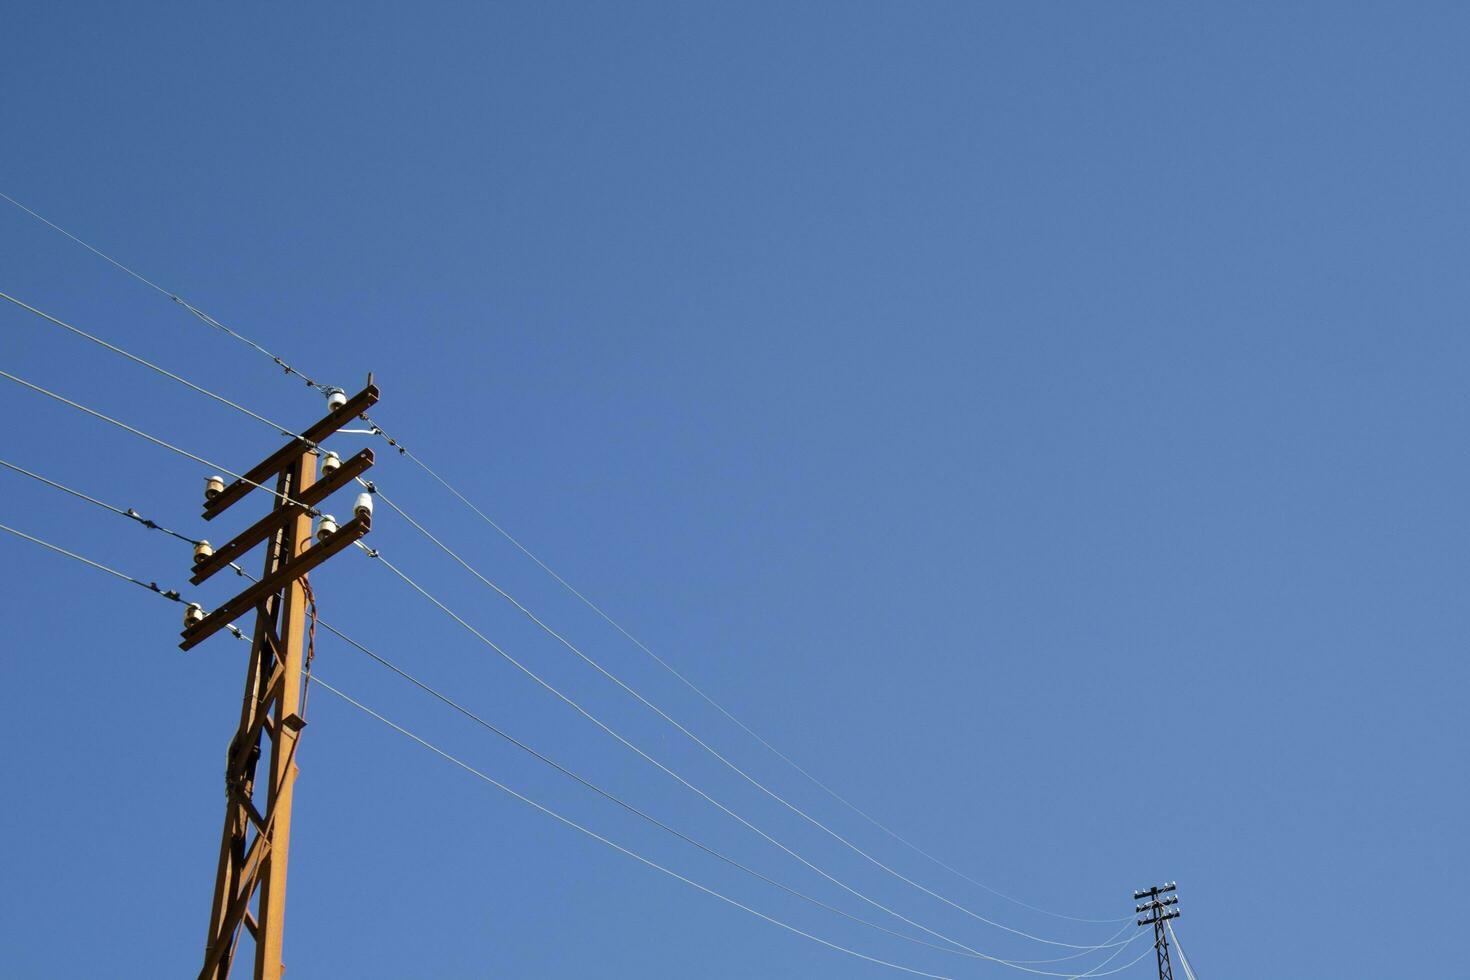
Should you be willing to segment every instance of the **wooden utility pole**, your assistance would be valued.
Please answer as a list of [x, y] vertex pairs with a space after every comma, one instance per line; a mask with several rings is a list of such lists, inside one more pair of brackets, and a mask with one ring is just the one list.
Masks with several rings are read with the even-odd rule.
[[[227, 487], [220, 482], [207, 491], [203, 517], [211, 521], [257, 486], [276, 485], [272, 511], [217, 550], [198, 550], [191, 580], [196, 586], [264, 542], [266, 551], [262, 578], [208, 614], [192, 608], [180, 646], [187, 651], [250, 610], [256, 614], [240, 722], [227, 754], [225, 819], [201, 980], [223, 980], [230, 975], [242, 927], [254, 938], [254, 980], [280, 980], [293, 787], [297, 771], [295, 752], [305, 722], [301, 715], [304, 631], [308, 617], [315, 617], [306, 576], [310, 570], [361, 539], [371, 528], [371, 509], [359, 510], [354, 519], [312, 543], [312, 520], [318, 505], [373, 465], [373, 452], [366, 448], [317, 480], [317, 445], [377, 402], [378, 392], [369, 379], [366, 389], [344, 402], [339, 395], [327, 415]], [[255, 775], [264, 755], [267, 764], [262, 805]]]

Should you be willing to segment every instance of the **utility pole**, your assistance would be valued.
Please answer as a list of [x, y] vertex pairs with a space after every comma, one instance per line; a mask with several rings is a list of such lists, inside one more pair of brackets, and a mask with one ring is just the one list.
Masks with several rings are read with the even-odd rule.
[[[266, 554], [261, 578], [210, 613], [192, 605], [187, 613], [180, 648], [187, 651], [250, 610], [256, 614], [239, 727], [227, 750], [226, 810], [201, 980], [225, 980], [230, 974], [242, 927], [254, 938], [254, 980], [280, 980], [283, 971], [282, 944], [293, 787], [297, 772], [294, 756], [302, 728], [303, 634], [308, 618], [315, 623], [315, 606], [306, 577], [310, 570], [356, 542], [371, 529], [371, 506], [357, 507], [355, 519], [339, 527], [324, 520], [313, 545], [312, 518], [318, 505], [373, 465], [373, 453], [367, 448], [344, 462], [329, 454], [320, 481], [317, 477], [317, 445], [377, 402], [378, 391], [370, 379], [365, 389], [350, 399], [335, 390], [328, 398], [329, 413], [227, 487], [219, 476], [208, 480], [203, 517], [211, 521], [258, 486], [276, 485], [272, 511], [216, 551], [204, 543], [196, 549], [191, 583], [198, 585], [264, 542]], [[256, 783], [257, 765], [266, 761], [263, 795]]]
[[1145, 917], [1137, 920], [1139, 926], [1152, 924], [1154, 931], [1159, 980], [1173, 980], [1172, 969], [1165, 925], [1167, 920], [1179, 917], [1177, 894], [1161, 900], [1160, 896], [1176, 891], [1177, 885], [1171, 882], [1166, 884], [1134, 892], [1135, 900], [1144, 899], [1148, 901], [1136, 906], [1136, 913], [1145, 913]]

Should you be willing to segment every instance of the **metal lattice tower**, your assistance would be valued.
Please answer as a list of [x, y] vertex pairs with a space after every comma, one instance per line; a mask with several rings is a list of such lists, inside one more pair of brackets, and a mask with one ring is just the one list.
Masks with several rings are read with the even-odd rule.
[[1166, 898], [1159, 897], [1177, 891], [1177, 885], [1172, 882], [1134, 892], [1134, 900], [1148, 899], [1135, 907], [1137, 913], [1143, 913], [1144, 917], [1137, 920], [1138, 926], [1153, 925], [1159, 980], [1173, 980], [1172, 967], [1165, 923], [1169, 920], [1180, 916], [1177, 893]]

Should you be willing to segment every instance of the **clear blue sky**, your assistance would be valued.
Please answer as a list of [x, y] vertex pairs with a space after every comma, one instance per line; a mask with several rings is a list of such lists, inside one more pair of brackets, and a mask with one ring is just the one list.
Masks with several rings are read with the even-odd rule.
[[[1128, 916], [1133, 887], [1178, 879], [1185, 948], [1203, 977], [1375, 977], [1455, 974], [1465, 904], [1465, 462], [1467, 25], [1463, 4], [309, 4], [245, 12], [190, 5], [14, 4], [0, 42], [0, 188], [319, 376], [354, 389], [371, 369], [385, 392], [377, 417], [579, 587], [773, 742], [904, 835], [996, 888], [1062, 913]], [[180, 654], [177, 608], [6, 536], [0, 543], [7, 637], [2, 651], [0, 977], [192, 977], [202, 948], [245, 649], [225, 636]], [[898, 977], [783, 933], [563, 829], [317, 690], [300, 759], [286, 957], [291, 978]], [[864, 907], [676, 786], [529, 683], [378, 566], [348, 554], [314, 578], [324, 616], [537, 746], [714, 846], [855, 913]], [[1100, 929], [1031, 914], [924, 862], [825, 797], [702, 704], [412, 467], [380, 454], [379, 485], [587, 651], [778, 790], [926, 886], [1014, 927], [1084, 944]], [[877, 871], [734, 778], [380, 510], [372, 542], [504, 646], [658, 756], [853, 886], [976, 948], [1033, 959], [1057, 954], [986, 927]], [[293, 425], [322, 414], [319, 395], [1, 201], [0, 288]], [[320, 675], [535, 798], [764, 911], [871, 954], [963, 978], [1013, 974], [901, 943], [797, 903], [622, 815], [324, 637]], [[238, 468], [276, 444], [271, 432], [13, 309], [5, 310], [0, 365]], [[203, 469], [5, 383], [3, 456], [195, 535]], [[187, 548], [0, 472], [0, 519], [167, 585], [186, 584]], [[217, 604], [235, 582], [197, 590]]]

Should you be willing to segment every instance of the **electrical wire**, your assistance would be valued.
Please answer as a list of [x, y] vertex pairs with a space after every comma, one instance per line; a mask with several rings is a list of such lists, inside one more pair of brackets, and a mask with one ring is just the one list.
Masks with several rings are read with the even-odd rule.
[[[564, 824], [649, 866], [775, 925], [840, 952], [883, 966], [914, 975], [928, 977], [938, 980], [955, 980], [949, 977], [911, 968], [862, 953], [821, 938], [743, 904], [652, 861], [612, 841], [526, 797], [384, 717], [318, 677], [317, 684], [409, 738], [514, 797]], [[165, 591], [156, 584], [132, 576], [1, 523], [0, 529], [107, 574], [138, 586], [176, 602], [184, 601], [176, 591]], [[235, 637], [244, 639], [240, 631], [233, 630]], [[1086, 974], [1090, 976], [1101, 976], [1106, 974]]]
[[307, 385], [324, 393], [330, 392], [332, 387], [317, 382], [288, 364], [281, 358], [254, 341], [238, 333], [170, 291], [143, 276], [114, 258], [36, 212], [7, 194], [0, 192], [0, 197], [104, 260], [128, 275], [178, 304], [204, 323], [221, 331], [269, 358], [284, 370], [287, 375], [294, 375], [303, 379]]
[[195, 545], [202, 542], [172, 530], [144, 517], [132, 508], [121, 508], [102, 501], [0, 458], [0, 465], [15, 472], [23, 475], [121, 516], [131, 519], [149, 528], [161, 531], [179, 540]]
[[0, 376], [33, 391], [74, 408], [102, 421], [123, 429], [160, 447], [219, 471], [253, 487], [263, 490], [283, 502], [301, 507], [309, 516], [320, 517], [320, 511], [302, 504], [286, 494], [251, 480], [223, 466], [174, 445], [166, 441], [63, 396], [0, 369]]
[[[823, 829], [878, 866], [925, 892], [986, 923], [1032, 940], [1065, 948], [1092, 951], [1103, 947], [1097, 945], [1087, 946], [1080, 944], [1063, 943], [1034, 936], [988, 919], [958, 905], [903, 876], [897, 872], [867, 855], [849, 842], [779, 796], [766, 788], [717, 752], [682, 725], [680, 725], [664, 712], [648, 701], [614, 675], [602, 668], [600, 664], [588, 657], [553, 630], [537, 618], [525, 607], [501, 590], [431, 534], [420, 524], [407, 515], [390, 500], [385, 497], [385, 501], [395, 510], [404, 516], [412, 524], [468, 569], [479, 577], [498, 592], [514, 604], [523, 612], [529, 616], [540, 626], [569, 647], [573, 652], [635, 696], [666, 720], [677, 727], [685, 734], [714, 755], [728, 766], [751, 782], [788, 807]], [[162, 447], [203, 463], [223, 470], [247, 483], [251, 483], [255, 486], [262, 486], [246, 479], [242, 476], [222, 467], [217, 464], [198, 456], [142, 431], [41, 387], [4, 371], [0, 371], [0, 375], [25, 387], [69, 405], [95, 417], [125, 429]], [[49, 321], [73, 331], [87, 338], [97, 342], [108, 349], [153, 368], [163, 374], [197, 391], [211, 396], [224, 403], [241, 411], [274, 428], [281, 429], [277, 424], [230, 401], [184, 379], [123, 350], [123, 349], [107, 343], [42, 312], [23, 304], [18, 304], [44, 317]], [[853, 892], [860, 897], [886, 912], [926, 931], [931, 931], [915, 922], [859, 893]], [[759, 832], [774, 844], [777, 844], [804, 863], [809, 863], [795, 853], [762, 832]], [[713, 803], [716, 802], [691, 784], [689, 784], [671, 770], [665, 770], [693, 789], [699, 792]], [[845, 888], [849, 887], [812, 864], [812, 868]], [[725, 809], [730, 815], [739, 819], [753, 830], [759, 830], [721, 804], [721, 809]], [[290, 497], [273, 490], [262, 488], [288, 502], [293, 502]], [[977, 954], [989, 958], [987, 954], [983, 954], [963, 944], [956, 944]], [[936, 932], [934, 935], [949, 942], [955, 942], [949, 938]], [[319, 512], [312, 508], [305, 508], [315, 517]], [[656, 761], [638, 749], [640, 754], [645, 756], [651, 762]], [[632, 749], [637, 747], [623, 740]], [[607, 729], [610, 734], [617, 734], [610, 729]], [[289, 436], [289, 430], [282, 430]]]
[[[571, 594], [628, 639], [674, 677], [805, 778], [890, 837], [949, 872], [1015, 905], [1056, 918], [1089, 923], [1127, 922], [1128, 917], [1103, 919], [1069, 915], [1055, 912], [1024, 902], [969, 876], [911, 842], [845, 798], [778, 749], [657, 654], [490, 517], [436, 471], [365, 415], [374, 435], [379, 436], [433, 478]], [[223, 332], [271, 359], [288, 374], [302, 378], [308, 386], [327, 393], [338, 388], [318, 383], [258, 343], [241, 334], [62, 227], [1, 191], [1, 198], [181, 306], [206, 324]], [[52, 322], [226, 404], [289, 435], [294, 434], [266, 418], [151, 363], [6, 295], [8, 300]], [[1046, 943], [1050, 942], [982, 917], [915, 883], [860, 850], [861, 855], [910, 884], [988, 924]], [[855, 846], [820, 823], [816, 825], [856, 850]], [[1052, 943], [1079, 949], [1074, 944]], [[809, 820], [814, 820], [802, 811], [796, 811]], [[772, 792], [758, 783], [762, 791]]]
[[290, 438], [303, 439], [301, 435], [227, 398], [188, 380], [164, 368], [5, 293], [0, 291], [1, 298], [34, 315], [185, 386], [198, 393], [215, 400], [277, 430], [282, 435]]
[[1050, 911], [1007, 894], [961, 871], [910, 841], [846, 798], [781, 751], [654, 651], [558, 573], [507, 530], [491, 518], [459, 490], [408, 449], [403, 447], [374, 425], [375, 431], [475, 513], [479, 518], [546, 573], [564, 589], [616, 630], [680, 682], [782, 761], [827, 794], [891, 838], [945, 870], [1004, 900], [1037, 913], [1060, 919], [1093, 924], [1108, 924], [1130, 921], [1130, 916], [1107, 918], [1084, 917]]
[[[1082, 980], [1082, 978], [1104, 976], [1119, 972], [1132, 966], [1148, 955], [1150, 948], [1146, 946], [1142, 953], [1129, 962], [1115, 969], [1103, 971], [1103, 968], [1120, 955], [1127, 949], [1127, 945], [1119, 947], [1103, 960], [1087, 971], [1070, 976], [1067, 980]], [[1123, 931], [1133, 927], [1133, 921], [1124, 924]], [[1134, 935], [1134, 941], [1146, 934], [1137, 931]]]
[[[381, 563], [502, 658], [623, 745], [694, 793], [797, 861], [861, 900], [913, 927], [975, 954], [980, 958], [1029, 973], [1050, 976], [1070, 976], [1030, 968], [1017, 961], [1009, 960], [983, 952], [922, 924], [885, 905], [842, 881], [778, 840], [652, 756], [504, 650], [395, 565], [382, 556], [380, 552], [359, 543], [365, 554]], [[1109, 943], [1087, 947], [1087, 951], [1109, 948]]]
[[[390, 661], [346, 635], [331, 624], [320, 621], [320, 626], [354, 648], [358, 649], [372, 660], [426, 692], [481, 726], [525, 752], [543, 763], [548, 765], [576, 782], [609, 800], [662, 830], [722, 861], [764, 882], [771, 884], [800, 899], [861, 924], [906, 941], [950, 954], [969, 955], [959, 949], [952, 949], [899, 933], [875, 923], [828, 904], [773, 879], [712, 848], [677, 830], [650, 814], [646, 813], [608, 790], [604, 789], [565, 767], [523, 742], [510, 735], [453, 699], [428, 685]], [[149, 520], [144, 520], [131, 508], [120, 508], [65, 485], [49, 479], [1, 459], [0, 464], [52, 488], [93, 504], [119, 516], [134, 520], [151, 530], [158, 530], [186, 542], [197, 542], [187, 536], [169, 529]], [[148, 583], [94, 561], [46, 542], [8, 526], [0, 525], [0, 528], [51, 550], [58, 552], [97, 569], [137, 585], [177, 602], [185, 601], [175, 592], [166, 592], [154, 583]], [[1096, 967], [1100, 968], [1117, 956], [1128, 943], [1117, 943], [1116, 951]], [[1058, 957], [1049, 961], [1007, 961], [1010, 962], [1059, 962], [1065, 959], [1071, 959], [1092, 951], [1086, 951], [1079, 954]], [[315, 612], [315, 599], [312, 599], [312, 627], [313, 639], [319, 622]], [[231, 623], [231, 631], [239, 639], [244, 639], [240, 631]], [[1077, 976], [1098, 976], [1095, 972]], [[1050, 974], [1050, 976], [1066, 976], [1066, 974]], [[237, 571], [248, 576], [237, 567]], [[311, 646], [315, 652], [315, 641]], [[311, 661], [309, 653], [307, 660]]]
[[1179, 954], [1181, 964], [1189, 980], [1197, 980], [1196, 976], [1189, 963], [1170, 921], [1166, 919], [1165, 927], [1174, 943], [1175, 947]]
[[[0, 530], [40, 546], [52, 552], [66, 557], [174, 602], [184, 604], [192, 604], [176, 590], [165, 590], [155, 582], [142, 580], [49, 542], [4, 524], [0, 524]], [[243, 633], [233, 624], [228, 624], [225, 628], [238, 639], [243, 639]]]
[[[746, 874], [773, 886], [805, 902], [896, 938], [945, 953], [977, 958], [973, 953], [940, 945], [901, 933], [838, 908], [780, 882], [689, 836], [563, 765], [495, 725], [459, 702], [423, 681], [384, 656], [376, 652], [324, 621], [319, 621], [321, 628], [401, 678], [481, 727], [589, 790], [682, 841]], [[1093, 951], [1089, 950], [1049, 960], [1010, 960], [1006, 962], [1028, 964], [1058, 962], [1081, 957]], [[1116, 939], [1131, 926], [1126, 925], [1109, 939]]]
[[373, 493], [422, 535], [498, 595], [507, 601], [539, 628], [583, 661], [653, 712], [738, 776], [881, 870], [927, 895], [987, 925], [1035, 942], [1070, 949], [1096, 950], [1099, 946], [1063, 942], [1032, 934], [996, 921], [967, 908], [917, 882], [879, 860], [848, 839], [762, 783], [578, 647], [535, 615], [532, 611], [486, 576], [400, 507], [375, 484], [358, 478], [358, 482]]
[[[459, 758], [399, 725], [318, 677], [318, 685], [397, 732], [476, 777], [560, 823], [645, 865], [717, 899], [792, 933], [847, 955], [908, 974], [940, 980], [957, 980], [952, 977], [916, 969], [881, 959], [822, 938], [753, 908], [685, 876], [601, 835], [583, 825], [520, 793]], [[1107, 973], [1088, 973], [1079, 976], [1103, 976], [1126, 969], [1131, 963]], [[1076, 977], [1070, 974], [1048, 974], [1058, 976]]]
[[[901, 933], [838, 908], [780, 882], [689, 836], [564, 766], [496, 726], [473, 711], [331, 625], [317, 617], [314, 597], [307, 586], [308, 601], [311, 609], [311, 624], [305, 666], [305, 680], [301, 714], [305, 711], [315, 644], [315, 630], [318, 625], [383, 667], [492, 733], [546, 765], [667, 833], [741, 871], [813, 905], [899, 939], [953, 955], [975, 956], [964, 950], [943, 946]], [[196, 544], [200, 542], [144, 518], [131, 508], [120, 508], [0, 458], [0, 465], [55, 489], [188, 543]], [[1049, 960], [1012, 960], [1013, 963], [1052, 963], [1087, 955], [1089, 950]], [[232, 563], [238, 574], [254, 581], [254, 577]], [[1109, 938], [1115, 940], [1121, 932]]]

